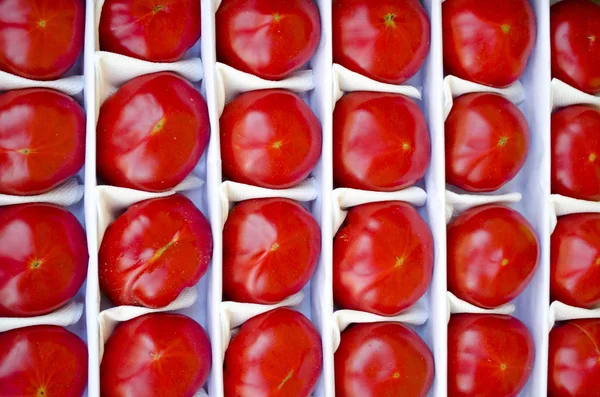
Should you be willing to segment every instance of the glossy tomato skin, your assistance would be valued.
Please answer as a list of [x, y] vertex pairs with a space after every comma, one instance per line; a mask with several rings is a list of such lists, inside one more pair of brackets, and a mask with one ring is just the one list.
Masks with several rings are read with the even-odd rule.
[[468, 191], [475, 192], [490, 192], [498, 189], [514, 178], [525, 163], [530, 141], [528, 123], [518, 107], [500, 95], [487, 93], [474, 93], [461, 96], [455, 99], [451, 110], [445, 123], [446, 182]]
[[33, 195], [47, 192], [78, 172], [84, 164], [85, 154], [85, 115], [80, 105], [70, 97], [56, 91], [40, 88], [9, 91], [0, 95], [0, 193], [14, 195]]
[[216, 48], [218, 61], [224, 63], [244, 72], [250, 73], [264, 79], [275, 80], [283, 79], [306, 64], [314, 54], [320, 41], [321, 27], [318, 9], [313, 0], [223, 0], [216, 13]]
[[516, 397], [527, 382], [533, 367], [535, 347], [530, 333], [526, 326], [516, 318], [505, 315], [471, 314], [456, 314], [451, 316], [448, 326], [448, 396], [459, 397]]
[[536, 39], [536, 25], [534, 13], [528, 0], [483, 1], [477, 0], [449, 0], [442, 3], [443, 60], [446, 73], [474, 82], [494, 87], [505, 87], [519, 79], [525, 69]]
[[200, 2], [192, 0], [105, 0], [101, 12], [99, 26], [99, 41], [101, 50], [112, 52], [144, 60], [155, 62], [173, 62], [182, 58], [185, 52], [199, 40], [201, 33], [201, 15]]
[[537, 267], [539, 254], [539, 242], [534, 230], [524, 217], [511, 208], [500, 205], [492, 204], [472, 208], [462, 213], [448, 224], [447, 231], [447, 258], [448, 290], [461, 299], [483, 308], [494, 308], [513, 300], [526, 288], [533, 276]]
[[320, 337], [316, 329], [303, 314], [287, 308], [278, 308], [251, 318], [242, 325], [239, 332], [231, 341], [225, 353], [224, 366], [224, 396], [229, 397], [249, 397], [284, 396], [309, 397], [315, 386], [322, 368], [322, 349]]
[[579, 199], [600, 201], [600, 134], [600, 111], [591, 106], [583, 105], [575, 105], [560, 109], [552, 114], [551, 121], [551, 157], [552, 161], [551, 184], [552, 192]]
[[115, 305], [136, 305], [154, 308], [163, 307], [175, 300], [185, 288], [194, 286], [205, 273], [212, 256], [212, 235], [209, 222], [189, 199], [179, 193], [167, 197], [150, 199], [134, 204], [110, 225], [104, 235], [99, 252], [99, 282], [102, 290]]
[[104, 347], [104, 353], [100, 368], [100, 378], [101, 396], [106, 397], [119, 397], [133, 395], [148, 397], [191, 397], [202, 388], [208, 377], [211, 367], [211, 345], [205, 330], [196, 322], [187, 316], [169, 313], [150, 313], [119, 324], [110, 337]]
[[242, 94], [226, 105], [220, 120], [220, 137], [223, 171], [228, 178], [234, 181], [268, 188], [279, 189], [288, 188], [298, 184], [308, 176], [319, 160], [321, 149], [321, 125], [309, 106], [296, 95], [286, 90], [274, 89], [247, 92]]
[[352, 325], [341, 334], [340, 344], [335, 353], [335, 392], [337, 397], [356, 397], [405, 396], [425, 397], [430, 389], [434, 375], [434, 363], [433, 356], [428, 347], [416, 333], [409, 328], [399, 323], [385, 322], [378, 323], [365, 323]]
[[4, 397], [13, 396], [46, 396], [79, 397], [83, 396], [87, 383], [88, 359], [87, 345], [77, 336], [61, 327], [49, 325], [39, 325], [6, 331], [0, 334], [0, 367], [4, 369], [0, 374], [0, 395]]
[[566, 0], [550, 6], [550, 15], [551, 64], [552, 76], [580, 90], [593, 95], [600, 93], [600, 33], [600, 4], [593, 0]]
[[594, 396], [600, 388], [600, 354], [598, 350], [600, 343], [600, 319], [579, 319], [557, 324], [550, 332], [549, 339], [548, 378], [548, 397], [567, 397]]
[[3, 2], [0, 23], [0, 31], [4, 32], [0, 38], [0, 70], [30, 79], [39, 80], [50, 80], [58, 78], [71, 68], [79, 56], [83, 47], [85, 14], [84, 1], [78, 0], [21, 0]]
[[316, 221], [306, 209], [292, 200], [277, 198], [248, 200], [237, 204], [229, 214], [223, 230], [223, 293], [231, 300], [243, 302], [266, 304], [274, 304], [300, 291], [310, 279], [316, 267], [319, 258], [321, 245], [320, 230]]
[[429, 51], [430, 39], [430, 24], [426, 13], [418, 0], [334, 0], [332, 6], [332, 30], [333, 61], [351, 70], [376, 80], [392, 84], [400, 84], [412, 77], [421, 67]]
[[427, 225], [412, 206], [403, 202], [390, 201], [365, 204], [351, 208], [342, 226], [335, 236], [333, 246], [333, 293], [335, 302], [342, 308], [364, 311], [382, 315], [395, 315], [414, 304], [426, 291], [431, 280], [433, 264], [433, 240]]
[[147, 191], [164, 191], [172, 188], [182, 181], [196, 166], [208, 142], [210, 129], [206, 102], [198, 91], [187, 81], [171, 72], [162, 72], [138, 77], [126, 83], [101, 106], [97, 127], [97, 163], [99, 175], [109, 184]]
[[63, 305], [75, 295], [82, 285], [87, 275], [88, 255], [85, 231], [75, 216], [65, 209], [52, 204], [36, 203], [0, 207], [0, 317], [28, 317], [47, 314]]
[[353, 92], [343, 96], [336, 104], [333, 117], [333, 174], [335, 184], [341, 187], [378, 191], [396, 191], [412, 185], [424, 176], [430, 161], [431, 151], [429, 133], [423, 114], [416, 104], [406, 97], [398, 94], [370, 92]]
[[550, 289], [552, 299], [560, 301], [569, 305], [587, 308], [592, 308], [600, 302], [600, 243], [600, 214], [594, 213], [578, 213], [559, 217], [555, 228], [551, 236], [550, 275]]

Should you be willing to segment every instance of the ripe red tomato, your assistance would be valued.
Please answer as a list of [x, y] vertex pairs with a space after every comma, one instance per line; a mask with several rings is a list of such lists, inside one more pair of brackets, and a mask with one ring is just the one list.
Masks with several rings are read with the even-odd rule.
[[594, 95], [600, 93], [600, 33], [600, 2], [593, 0], [565, 0], [553, 5], [550, 9], [551, 68], [553, 77], [557, 78], [580, 90]]
[[132, 395], [148, 397], [191, 397], [202, 388], [208, 377], [211, 367], [211, 349], [210, 342], [203, 328], [191, 318], [179, 314], [163, 313], [152, 313], [124, 322], [117, 326], [104, 347], [104, 353], [100, 368], [100, 377], [101, 395], [107, 397], [128, 396]]
[[77, 293], [86, 278], [88, 257], [85, 232], [76, 217], [67, 210], [51, 204], [22, 204], [0, 207], [0, 316], [19, 317], [30, 317], [49, 313], [63, 305]]
[[84, 164], [85, 152], [85, 115], [80, 105], [71, 98], [61, 93], [48, 89], [35, 88], [7, 92], [0, 95], [0, 194], [29, 195], [40, 194], [50, 190], [78, 172]]
[[451, 111], [445, 123], [446, 182], [468, 191], [477, 192], [490, 192], [498, 189], [514, 178], [525, 163], [530, 141], [527, 121], [517, 106], [500, 95], [488, 93], [472, 93], [455, 98]]
[[166, 306], [178, 297], [185, 288], [194, 286], [205, 273], [212, 256], [212, 235], [209, 222], [189, 199], [179, 193], [168, 197], [151, 199], [136, 203], [110, 225], [104, 235], [99, 252], [99, 282], [102, 290], [115, 305], [137, 305], [154, 308]]
[[336, 104], [333, 117], [333, 174], [335, 182], [338, 186], [358, 189], [380, 191], [393, 191], [405, 188], [415, 183], [424, 176], [430, 161], [430, 139], [424, 116], [416, 104], [402, 95], [388, 93], [366, 92], [353, 92], [343, 96]]
[[551, 123], [552, 188], [552, 192], [580, 199], [596, 201], [600, 200], [600, 134], [600, 111], [591, 106], [583, 105], [575, 105], [558, 110], [552, 114]]
[[423, 397], [427, 395], [433, 381], [434, 373], [434, 362], [432, 354], [428, 347], [418, 335], [409, 328], [398, 323], [384, 322], [385, 323], [355, 324], [351, 326], [342, 333], [340, 345], [335, 354], [335, 396], [340, 397], [388, 396], [400, 396]]
[[97, 159], [98, 173], [108, 184], [149, 191], [163, 191], [171, 189], [183, 180], [197, 164], [208, 142], [210, 127], [206, 103], [199, 92], [189, 82], [171, 72], [162, 72], [138, 77], [125, 84], [101, 106], [97, 127]]
[[451, 316], [448, 327], [448, 395], [455, 397], [516, 397], [524, 386], [530, 375], [534, 360], [534, 342], [528, 329], [523, 323], [514, 317], [502, 315], [458, 314]]
[[550, 285], [552, 299], [571, 305], [580, 307], [591, 308], [600, 303], [600, 258], [600, 214], [582, 213], [559, 217], [556, 227], [551, 237], [550, 274]]
[[316, 51], [320, 40], [321, 28], [318, 9], [312, 0], [222, 0], [216, 14], [216, 42], [217, 60], [245, 72], [253, 74], [264, 79], [277, 80], [283, 79], [306, 64]]
[[581, 319], [566, 322], [557, 325], [551, 330], [549, 339], [548, 376], [548, 397], [554, 397], [595, 396], [600, 388], [600, 352], [597, 348], [600, 344], [600, 319]]
[[1, 5], [0, 24], [0, 69], [29, 79], [50, 80], [58, 78], [70, 69], [78, 58], [83, 47], [85, 14], [84, 1], [80, 0], [21, 0], [17, 1], [3, 1]]
[[318, 262], [321, 245], [320, 230], [318, 224], [308, 211], [299, 204], [287, 199], [273, 198], [249, 200], [237, 204], [229, 214], [223, 230], [223, 292], [227, 298], [235, 301], [266, 304], [271, 304], [279, 302], [301, 290], [310, 279]]
[[0, 334], [0, 383], [1, 387], [0, 395], [4, 397], [13, 396], [31, 396], [42, 397], [46, 396], [77, 397], [83, 396], [87, 383], [88, 359], [87, 345], [77, 336], [61, 327], [48, 325], [41, 325], [11, 330]]
[[426, 13], [418, 0], [334, 0], [332, 6], [332, 31], [333, 61], [349, 69], [375, 80], [393, 84], [400, 84], [412, 77], [421, 67], [429, 51], [430, 39], [430, 24]]
[[132, 57], [154, 62], [173, 62], [182, 58], [185, 52], [199, 40], [201, 33], [201, 11], [200, 2], [196, 0], [105, 0], [101, 12], [99, 26], [99, 41], [101, 50], [117, 53]]
[[225, 396], [230, 397], [282, 396], [309, 397], [314, 388], [322, 369], [322, 352], [321, 341], [316, 329], [303, 314], [287, 308], [280, 308], [258, 315], [245, 322], [241, 327], [238, 334], [233, 338], [225, 353], [224, 366], [224, 380]]
[[305, 102], [292, 93], [284, 90], [260, 90], [242, 94], [226, 105], [220, 120], [220, 136], [223, 171], [228, 178], [234, 181], [263, 187], [279, 189], [292, 187], [306, 178], [318, 162], [321, 151], [321, 127], [319, 121]]
[[483, 308], [494, 308], [509, 302], [517, 297], [526, 287], [532, 278], [538, 263], [539, 243], [534, 230], [524, 217], [513, 209], [501, 205], [492, 204], [472, 208], [459, 215], [447, 226], [447, 259], [448, 289], [459, 298]]
[[442, 3], [443, 60], [446, 73], [481, 84], [496, 87], [507, 86], [519, 79], [523, 73], [536, 40], [536, 27], [535, 16], [528, 0], [483, 1], [477, 0], [447, 0]]
[[335, 302], [343, 308], [365, 311], [383, 315], [395, 315], [414, 304], [426, 291], [431, 280], [433, 264], [433, 244], [432, 237], [427, 225], [412, 206], [404, 202], [390, 201], [386, 202], [364, 204], [350, 209], [344, 223], [336, 235], [333, 244], [333, 293]]

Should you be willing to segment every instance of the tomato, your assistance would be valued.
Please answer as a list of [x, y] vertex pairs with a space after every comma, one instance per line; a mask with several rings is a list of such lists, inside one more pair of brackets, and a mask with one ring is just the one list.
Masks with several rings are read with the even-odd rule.
[[204, 329], [192, 319], [183, 315], [168, 313], [153, 313], [141, 316], [119, 324], [110, 337], [104, 347], [104, 353], [100, 368], [100, 376], [101, 396], [106, 397], [129, 396], [133, 395], [148, 397], [191, 397], [202, 388], [208, 377], [211, 367], [211, 345]]
[[183, 180], [196, 166], [208, 142], [210, 127], [206, 103], [199, 92], [189, 82], [170, 72], [161, 72], [135, 78], [124, 85], [101, 106], [97, 126], [97, 159], [98, 173], [108, 184], [148, 191], [163, 191], [171, 189]]
[[593, 95], [600, 93], [600, 33], [600, 3], [595, 0], [565, 0], [550, 6], [550, 13], [551, 66], [552, 70], [552, 76], [580, 90]]
[[475, 192], [490, 192], [498, 189], [514, 178], [525, 163], [530, 141], [527, 121], [517, 106], [500, 95], [487, 93], [474, 93], [461, 96], [455, 99], [450, 113], [445, 123], [446, 182], [468, 191]]
[[590, 213], [581, 213], [559, 217], [555, 228], [551, 236], [550, 275], [550, 288], [552, 299], [560, 301], [567, 304], [591, 309], [600, 303], [600, 259], [600, 214]]
[[174, 62], [183, 57], [184, 53], [199, 40], [201, 33], [201, 9], [199, 0], [105, 0], [101, 12], [99, 26], [99, 41], [101, 50], [120, 54], [153, 62]]
[[549, 339], [548, 376], [548, 397], [554, 397], [594, 396], [600, 388], [600, 352], [597, 348], [600, 344], [600, 319], [581, 319], [566, 322], [557, 325], [551, 330]]
[[551, 119], [551, 155], [552, 160], [551, 183], [552, 192], [580, 199], [598, 201], [600, 200], [600, 157], [600, 134], [600, 111], [591, 106], [583, 105], [574, 105], [559, 110], [553, 113]]
[[244, 323], [226, 349], [224, 363], [224, 388], [226, 397], [290, 396], [299, 397], [309, 397], [314, 388], [322, 369], [322, 352], [321, 341], [316, 329], [303, 314], [287, 308], [278, 308], [254, 317]]
[[380, 191], [393, 191], [402, 189], [412, 185], [424, 176], [430, 161], [430, 139], [424, 116], [416, 104], [402, 95], [388, 93], [366, 92], [353, 92], [343, 96], [336, 104], [333, 117], [333, 178], [338, 186], [358, 189]]
[[0, 194], [31, 195], [47, 192], [78, 172], [84, 164], [85, 154], [85, 115], [80, 105], [71, 98], [59, 92], [47, 89], [35, 88], [7, 92], [0, 95]]
[[4, 397], [15, 396], [31, 396], [42, 397], [46, 396], [77, 397], [83, 396], [87, 383], [88, 359], [87, 345], [77, 336], [61, 327], [48, 325], [40, 325], [11, 330], [0, 334], [0, 386], [0, 396]]
[[481, 84], [496, 87], [508, 86], [520, 78], [524, 71], [536, 39], [536, 25], [534, 13], [528, 0], [483, 1], [477, 0], [447, 0], [442, 3], [443, 60], [446, 73]]
[[533, 277], [537, 266], [540, 249], [538, 239], [532, 227], [523, 216], [513, 209], [501, 205], [492, 204], [472, 208], [462, 213], [447, 226], [447, 282], [448, 290], [463, 300], [483, 308], [495, 308], [516, 298], [526, 287]]
[[84, 1], [80, 0], [20, 0], [16, 1], [3, 1], [0, 8], [0, 70], [31, 79], [42, 80], [52, 80], [60, 77], [72, 67], [78, 58], [83, 47], [85, 14]]
[[397, 396], [426, 397], [433, 381], [434, 371], [434, 361], [431, 351], [419, 336], [409, 328], [399, 323], [384, 322], [382, 323], [365, 323], [352, 325], [341, 334], [340, 346], [335, 353], [335, 392], [337, 397]]
[[223, 171], [228, 178], [234, 181], [269, 188], [279, 189], [292, 187], [306, 178], [318, 162], [321, 151], [321, 127], [319, 121], [305, 102], [290, 92], [283, 90], [260, 90], [242, 94], [226, 105], [220, 120], [220, 140]]
[[333, 0], [332, 9], [332, 32], [333, 62], [375, 80], [393, 84], [400, 84], [412, 77], [421, 67], [429, 51], [430, 39], [430, 24], [426, 13], [418, 0]]
[[30, 317], [49, 313], [63, 305], [73, 297], [81, 287], [87, 275], [88, 256], [85, 231], [75, 216], [63, 208], [50, 204], [22, 204], [0, 207], [0, 317]]
[[222, 0], [216, 14], [216, 42], [217, 60], [245, 72], [253, 74], [263, 79], [278, 80], [285, 78], [302, 67], [311, 59], [317, 48], [320, 40], [321, 28], [318, 9], [312, 0]]
[[270, 304], [279, 302], [301, 290], [310, 279], [316, 267], [319, 258], [321, 245], [320, 230], [316, 221], [307, 210], [297, 203], [288, 199], [275, 198], [271, 199], [259, 199], [244, 201], [236, 205], [230, 213], [225, 224], [223, 232], [223, 292], [230, 300], [253, 303]]
[[150, 199], [136, 203], [110, 225], [104, 235], [99, 252], [99, 282], [102, 290], [115, 305], [137, 305], [155, 308], [166, 306], [177, 298], [185, 288], [194, 286], [206, 272], [212, 256], [212, 235], [209, 222], [189, 199], [179, 193], [167, 197]]
[[516, 397], [524, 386], [530, 375], [534, 360], [534, 343], [530, 333], [526, 326], [516, 318], [504, 315], [458, 314], [451, 316], [448, 326], [448, 396], [459, 397]]
[[333, 293], [335, 302], [344, 309], [359, 310], [384, 315], [395, 315], [414, 304], [426, 291], [431, 280], [433, 264], [433, 240], [427, 225], [412, 206], [403, 202], [390, 201], [360, 205], [350, 209], [344, 223], [334, 238], [333, 249]]

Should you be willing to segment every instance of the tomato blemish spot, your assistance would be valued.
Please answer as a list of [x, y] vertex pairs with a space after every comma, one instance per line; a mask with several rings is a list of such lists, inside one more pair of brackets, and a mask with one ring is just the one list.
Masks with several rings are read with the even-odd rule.
[[500, 138], [498, 142], [498, 146], [503, 147], [505, 146], [508, 140], [508, 137], [504, 136]]
[[394, 379], [398, 379], [400, 376], [401, 375], [397, 372], [396, 372], [392, 375]]
[[507, 369], [507, 365], [503, 363], [501, 363], [500, 368], [503, 372], [504, 371]]
[[278, 243], [274, 243], [271, 247], [270, 250], [271, 252], [275, 252], [279, 247], [279, 244]]
[[154, 126], [152, 129], [151, 134], [152, 135], [154, 135], [161, 131], [164, 127], [166, 121], [166, 117], [164, 115]]
[[502, 32], [506, 34], [509, 33], [511, 28], [510, 25], [506, 24], [502, 24], [501, 27]]
[[396, 15], [393, 13], [389, 13], [384, 16], [384, 22], [386, 27], [390, 27], [395, 28], [396, 26], [394, 19]]
[[294, 370], [290, 370], [290, 371], [287, 375], [278, 386], [278, 390], [281, 390], [285, 383], [293, 376]]
[[508, 259], [504, 258], [501, 262], [501, 266], [503, 266], [503, 267], [507, 265], [508, 265], [509, 262]]
[[37, 22], [37, 26], [43, 28], [45, 28], [47, 23], [47, 21], [45, 20], [41, 20]]
[[597, 157], [598, 156], [594, 153], [591, 153], [588, 158], [589, 162], [595, 162], [595, 161]]
[[157, 7], [156, 5], [152, 11], [153, 15], [155, 15], [159, 12], [165, 8], [165, 6], [163, 5], [157, 5]]

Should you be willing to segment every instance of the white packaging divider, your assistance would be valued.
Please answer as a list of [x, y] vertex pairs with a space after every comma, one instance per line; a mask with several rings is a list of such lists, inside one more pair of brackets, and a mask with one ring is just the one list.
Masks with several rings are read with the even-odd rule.
[[[485, 91], [500, 93], [514, 102], [518, 102], [520, 108], [527, 120], [530, 132], [530, 147], [526, 162], [522, 169], [513, 180], [492, 194], [495, 195], [522, 193], [522, 199], [511, 205], [527, 218], [536, 231], [540, 244], [539, 264], [532, 280], [523, 293], [507, 306], [495, 309], [493, 311], [506, 313], [513, 309], [510, 305], [514, 305], [514, 315], [526, 324], [532, 335], [535, 345], [535, 360], [530, 378], [519, 396], [523, 397], [546, 396], [547, 382], [548, 334], [547, 332], [549, 296], [549, 219], [548, 215], [550, 190], [550, 143], [549, 139], [550, 123], [550, 54], [549, 25], [549, 0], [529, 0], [535, 14], [537, 29], [536, 42], [525, 71], [519, 82], [507, 88], [499, 90], [486, 87]], [[454, 312], [482, 312], [479, 308], [469, 311], [458, 298], [449, 295], [449, 307]], [[477, 195], [462, 195], [458, 189], [450, 188], [459, 194], [453, 197], [448, 196], [449, 206], [460, 195], [467, 201]], [[461, 91], [452, 89], [454, 96]], [[521, 98], [520, 85], [525, 95]], [[448, 98], [444, 105], [448, 109]]]
[[[78, 59], [72, 67], [59, 79], [47, 81], [28, 79], [5, 72], [0, 70], [0, 93], [12, 90], [31, 88], [46, 88], [56, 90], [72, 97], [82, 106], [87, 118], [86, 125], [86, 132], [89, 132], [89, 112], [90, 108], [85, 97], [89, 94], [84, 86], [84, 70], [85, 58], [84, 54], [88, 46], [88, 41], [84, 41], [84, 47]], [[46, 315], [24, 318], [0, 318], [0, 333], [13, 329], [43, 324], [63, 326], [80, 337], [84, 342], [88, 342], [86, 324], [80, 320], [87, 308], [84, 304], [84, 299], [87, 281], [86, 281], [72, 300], [60, 308]], [[33, 196], [0, 195], [0, 206], [28, 203], [50, 203], [64, 207], [74, 214], [88, 233], [89, 226], [85, 220], [82, 200], [84, 193], [84, 175], [87, 171], [87, 164], [73, 177], [69, 179], [49, 192]], [[86, 7], [86, 18], [85, 27], [86, 35], [89, 28], [89, 11]], [[91, 254], [88, 266], [88, 274], [91, 261]]]

